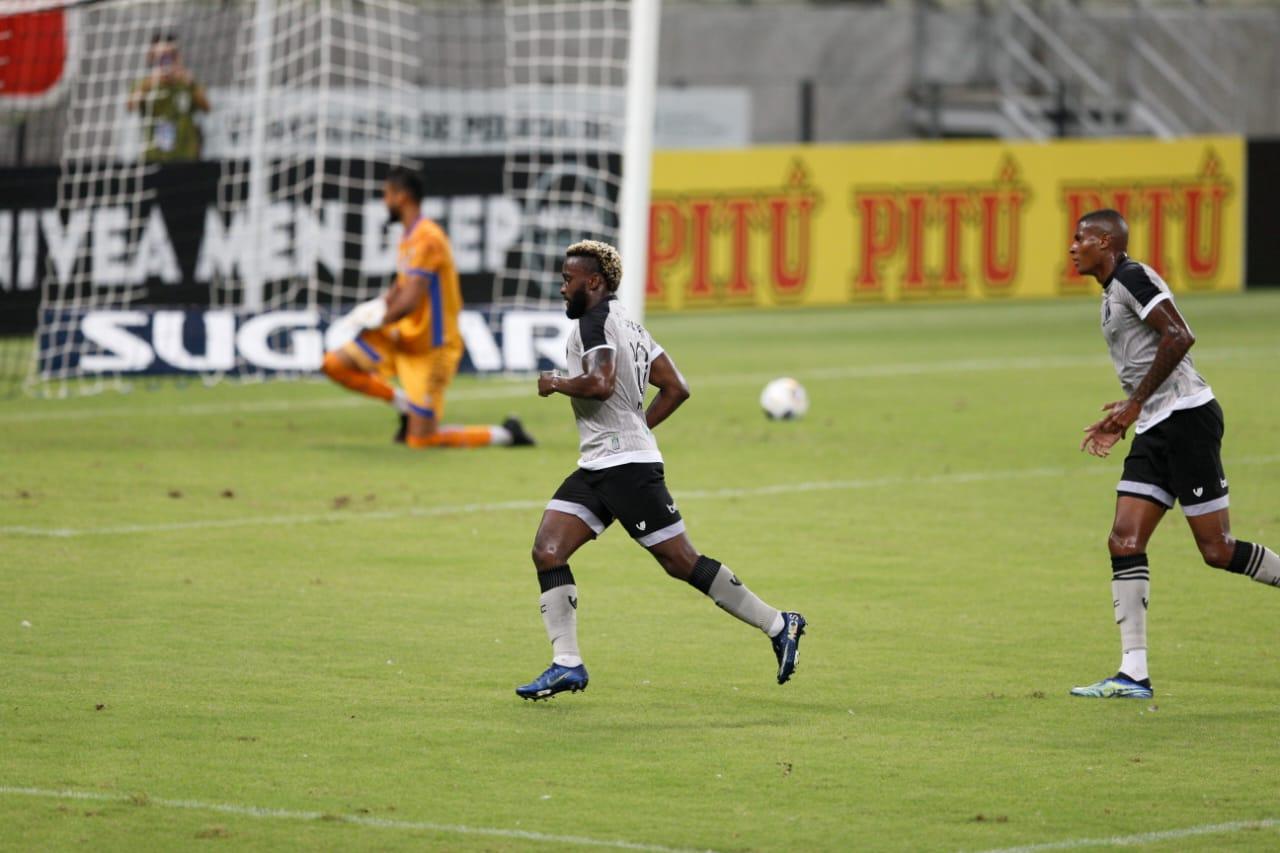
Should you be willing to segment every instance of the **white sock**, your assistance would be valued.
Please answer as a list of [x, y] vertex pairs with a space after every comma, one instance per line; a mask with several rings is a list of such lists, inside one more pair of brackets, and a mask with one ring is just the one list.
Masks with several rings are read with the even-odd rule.
[[729, 569], [713, 559], [700, 555], [688, 583], [708, 595], [717, 605], [739, 619], [758, 628], [772, 637], [782, 630], [783, 621], [780, 611], [768, 605], [751, 592]]
[[1242, 573], [1260, 583], [1280, 588], [1280, 556], [1266, 547], [1259, 544], [1237, 541], [1236, 553], [1228, 570]]
[[510, 446], [513, 442], [513, 437], [509, 430], [501, 426], [489, 426], [490, 434], [491, 437], [490, 442], [491, 446]]
[[1123, 673], [1137, 682], [1149, 678], [1147, 663], [1147, 650], [1143, 648], [1127, 650], [1123, 652], [1121, 663], [1118, 671]]
[[542, 590], [540, 601], [542, 619], [553, 648], [553, 663], [563, 666], [574, 667], [583, 664], [578, 645], [576, 612], [579, 595], [568, 565], [538, 574]]
[[396, 410], [402, 414], [410, 414], [410, 400], [402, 389], [396, 386], [393, 390], [393, 399], [389, 402]]
[[1149, 572], [1146, 554], [1129, 557], [1112, 557], [1113, 573], [1112, 587], [1115, 618], [1120, 627], [1122, 647], [1122, 660], [1118, 671], [1137, 681], [1148, 678], [1146, 622], [1150, 591]]

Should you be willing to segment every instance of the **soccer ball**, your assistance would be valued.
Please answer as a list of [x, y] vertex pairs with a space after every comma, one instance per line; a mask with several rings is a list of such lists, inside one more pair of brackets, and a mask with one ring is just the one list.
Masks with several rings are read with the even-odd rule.
[[767, 417], [771, 419], [784, 420], [801, 418], [809, 409], [809, 400], [804, 387], [794, 379], [784, 377], [769, 382], [761, 393], [760, 404]]

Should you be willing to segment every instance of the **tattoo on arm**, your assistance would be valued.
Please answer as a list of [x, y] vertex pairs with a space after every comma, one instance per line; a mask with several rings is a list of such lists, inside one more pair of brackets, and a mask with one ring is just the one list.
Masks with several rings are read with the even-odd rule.
[[1194, 343], [1195, 339], [1185, 321], [1171, 302], [1166, 301], [1156, 306], [1143, 321], [1149, 326], [1159, 332], [1161, 336], [1153, 362], [1147, 373], [1131, 397], [1135, 402], [1144, 403], [1173, 372]]

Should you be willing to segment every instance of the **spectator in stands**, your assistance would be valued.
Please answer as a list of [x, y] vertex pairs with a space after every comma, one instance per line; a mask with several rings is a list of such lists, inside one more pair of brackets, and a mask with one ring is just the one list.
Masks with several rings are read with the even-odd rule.
[[194, 117], [196, 112], [209, 112], [210, 105], [205, 91], [183, 64], [176, 36], [173, 32], [154, 34], [148, 56], [149, 74], [136, 83], [129, 96], [128, 109], [142, 115], [145, 146], [143, 157], [146, 162], [167, 162], [197, 160], [201, 157], [202, 136]]

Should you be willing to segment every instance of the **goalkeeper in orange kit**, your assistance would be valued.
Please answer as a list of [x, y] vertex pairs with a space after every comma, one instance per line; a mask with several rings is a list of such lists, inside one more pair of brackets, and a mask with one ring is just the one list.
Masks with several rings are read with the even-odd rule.
[[[384, 295], [360, 304], [338, 322], [359, 330], [352, 341], [325, 355], [322, 370], [332, 380], [352, 390], [389, 402], [400, 412], [401, 424], [395, 439], [412, 447], [528, 446], [534, 443], [517, 419], [509, 418], [500, 426], [441, 426], [447, 390], [464, 352], [457, 318], [462, 306], [461, 291], [449, 241], [438, 224], [421, 216], [420, 206], [424, 194], [422, 178], [409, 168], [395, 167], [387, 174], [382, 191], [390, 216], [404, 224], [404, 235], [398, 247], [396, 279]], [[397, 376], [400, 387], [395, 389], [386, 379]]]

